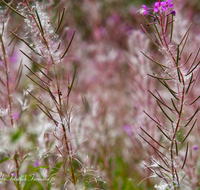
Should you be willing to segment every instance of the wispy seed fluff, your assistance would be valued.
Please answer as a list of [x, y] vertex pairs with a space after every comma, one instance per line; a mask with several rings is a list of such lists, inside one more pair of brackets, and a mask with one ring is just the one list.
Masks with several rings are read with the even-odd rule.
[[[36, 4], [31, 7], [32, 13], [33, 13], [35, 18], [36, 18], [36, 22], [35, 20], [28, 9], [27, 5], [20, 4], [18, 7], [19, 12], [23, 15], [27, 15], [25, 21], [27, 25], [27, 31], [28, 31], [25, 35], [25, 39], [29, 42], [31, 43], [31, 47], [37, 52], [43, 56], [46, 59], [47, 63], [52, 63], [52, 61], [50, 58], [50, 53], [54, 59], [54, 63], [61, 59], [60, 58], [60, 52], [58, 51], [57, 50], [61, 42], [58, 38], [58, 36], [55, 32], [54, 28], [51, 24], [50, 16], [46, 13], [44, 7], [43, 9], [43, 5], [37, 2]], [[42, 27], [43, 31], [43, 37], [39, 27], [41, 22]], [[46, 43], [45, 45], [44, 37], [48, 45], [49, 49], [48, 51], [48, 49]], [[40, 21], [40, 23], [38, 19], [37, 14], [38, 14]]]

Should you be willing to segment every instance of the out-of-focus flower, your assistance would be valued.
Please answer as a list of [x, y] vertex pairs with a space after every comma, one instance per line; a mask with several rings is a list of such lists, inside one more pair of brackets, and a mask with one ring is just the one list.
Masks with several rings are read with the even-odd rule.
[[123, 130], [125, 131], [127, 135], [131, 137], [133, 134], [132, 130], [130, 125], [127, 124], [123, 126]]
[[18, 112], [17, 112], [13, 114], [13, 118], [16, 120], [18, 120], [19, 116]]
[[194, 149], [192, 150], [198, 151], [199, 149], [200, 148], [196, 145], [195, 144], [192, 148]]
[[35, 163], [35, 167], [38, 167], [39, 165], [39, 161], [36, 161]]
[[140, 10], [140, 14], [145, 15], [148, 13], [148, 10], [146, 6], [144, 5], [142, 5], [142, 9]]

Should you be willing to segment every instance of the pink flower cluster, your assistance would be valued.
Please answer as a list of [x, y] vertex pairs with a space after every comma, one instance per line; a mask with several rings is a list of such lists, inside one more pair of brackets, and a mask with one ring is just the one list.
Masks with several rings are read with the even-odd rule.
[[[158, 1], [160, 2], [155, 2], [154, 7], [154, 9], [153, 9], [155, 13], [159, 12], [162, 13], [160, 12], [165, 12], [168, 8], [172, 8], [173, 6], [172, 2], [170, 1], [172, 0], [167, 0], [162, 2]], [[142, 9], [140, 10], [140, 14], [146, 15], [148, 14], [148, 10], [151, 10], [147, 8], [146, 5], [142, 5]]]
[[167, 0], [163, 2], [156, 2], [154, 6], [154, 12], [165, 11], [168, 9], [166, 8], [172, 8], [173, 7], [173, 3], [172, 5], [171, 0]]

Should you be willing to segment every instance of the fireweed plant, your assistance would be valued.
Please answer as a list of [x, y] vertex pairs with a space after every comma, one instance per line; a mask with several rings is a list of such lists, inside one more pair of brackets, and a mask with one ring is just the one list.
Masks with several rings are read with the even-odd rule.
[[[25, 109], [25, 101], [34, 101], [39, 109], [48, 120], [51, 127], [47, 130], [42, 132], [43, 137], [45, 140], [44, 150], [40, 153], [39, 160], [35, 162], [35, 167], [28, 165], [31, 159], [31, 152], [31, 148], [16, 147], [14, 156], [8, 150], [1, 161], [1, 171], [5, 178], [4, 182], [1, 182], [1, 189], [14, 189], [9, 181], [13, 181], [16, 189], [33, 189], [37, 188], [42, 189], [60, 188], [67, 189], [89, 189], [93, 188], [106, 189], [106, 184], [97, 171], [86, 167], [87, 163], [87, 158], [84, 160], [78, 156], [79, 149], [84, 142], [76, 144], [75, 138], [78, 138], [72, 132], [72, 118], [73, 108], [70, 104], [70, 95], [76, 76], [76, 64], [72, 74], [67, 74], [64, 60], [75, 34], [75, 29], [67, 46], [65, 48], [58, 34], [65, 12], [65, 8], [61, 9], [61, 4], [55, 16], [56, 20], [52, 25], [53, 15], [45, 13], [49, 5], [44, 2], [42, 3], [24, 0], [19, 3], [15, 9], [13, 2], [7, 3], [3, 0], [2, 1], [6, 6], [5, 12], [1, 10], [1, 29], [0, 41], [1, 45], [0, 58], [3, 75], [0, 81], [2, 88], [1, 92], [4, 96], [1, 100], [2, 107], [1, 120], [5, 128], [19, 129], [23, 124], [20, 119]], [[8, 64], [11, 63], [9, 56], [13, 57], [16, 39], [27, 46], [26, 50], [20, 50], [23, 56], [32, 63], [32, 65], [24, 64], [24, 66], [27, 70], [26, 79], [22, 80], [29, 80], [32, 84], [24, 93], [20, 101], [21, 107], [15, 105], [14, 95], [22, 77], [22, 60], [20, 63], [15, 77], [11, 72], [13, 68]], [[26, 32], [21, 38], [19, 26], [14, 30], [10, 30], [8, 22], [10, 14], [18, 14], [19, 18], [24, 20]], [[18, 139], [21, 134], [21, 130], [17, 130], [12, 137], [14, 142]], [[25, 162], [27, 168], [21, 171]], [[5, 130], [1, 129], [2, 138]], [[12, 49], [9, 46], [15, 42]], [[32, 114], [39, 112], [35, 109]], [[42, 145], [40, 144], [37, 149], [39, 150]], [[34, 177], [36, 173], [39, 179]], [[5, 113], [3, 115], [3, 108]]]
[[200, 108], [198, 106], [194, 112], [190, 114], [189, 118], [185, 113], [187, 109], [194, 105], [199, 98], [199, 96], [191, 101], [190, 97], [194, 86], [199, 75], [199, 64], [198, 57], [200, 49], [198, 49], [193, 60], [191, 52], [185, 60], [182, 55], [187, 42], [191, 25], [188, 28], [179, 43], [177, 45], [173, 40], [173, 30], [175, 23], [176, 25], [175, 17], [177, 13], [173, 9], [173, 5], [171, 0], [163, 1], [164, 2], [159, 1], [155, 3], [153, 8], [147, 8], [147, 6], [143, 5], [140, 11], [141, 14], [147, 22], [147, 26], [151, 28], [154, 35], [152, 35], [147, 31], [143, 25], [142, 26], [143, 30], [148, 36], [156, 47], [163, 55], [163, 60], [157, 60], [156, 57], [148, 55], [144, 52], [141, 53], [151, 61], [155, 63], [159, 68], [157, 73], [147, 74], [151, 77], [159, 81], [162, 87], [164, 87], [166, 91], [162, 94], [161, 90], [155, 90], [155, 92], [149, 91], [149, 92], [154, 98], [160, 110], [160, 117], [156, 114], [152, 115], [144, 111], [147, 116], [154, 122], [157, 128], [163, 136], [162, 141], [154, 138], [148, 131], [141, 127], [142, 133], [140, 136], [154, 151], [157, 157], [151, 157], [152, 165], [143, 164], [152, 173], [151, 177], [160, 178], [161, 180], [159, 184], [155, 185], [156, 189], [168, 190], [171, 189], [175, 190], [184, 189], [188, 187], [194, 189], [198, 188], [198, 182], [192, 186], [188, 185], [188, 173], [184, 171], [190, 150], [187, 140], [197, 121], [196, 117]]

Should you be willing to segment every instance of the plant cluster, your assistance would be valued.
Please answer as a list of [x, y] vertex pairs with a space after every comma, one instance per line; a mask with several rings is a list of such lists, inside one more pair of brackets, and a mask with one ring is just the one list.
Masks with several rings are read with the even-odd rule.
[[153, 189], [168, 190], [197, 190], [199, 186], [199, 124], [198, 116], [200, 108], [199, 103], [199, 43], [198, 2], [193, 2], [173, 0], [157, 1], [150, 5], [137, 6], [137, 2], [128, 1], [86, 0], [75, 1], [55, 0], [0, 0], [0, 136], [0, 190], [7, 190], [46, 189], [50, 190], [59, 189], [80, 190], [84, 189], [127, 190], [149, 190]]

